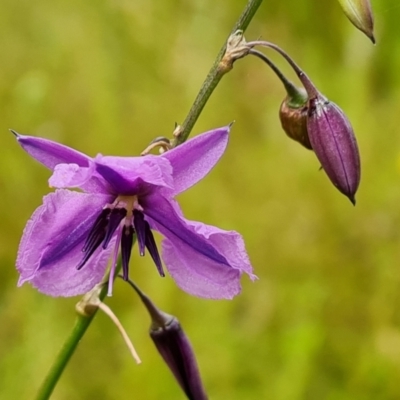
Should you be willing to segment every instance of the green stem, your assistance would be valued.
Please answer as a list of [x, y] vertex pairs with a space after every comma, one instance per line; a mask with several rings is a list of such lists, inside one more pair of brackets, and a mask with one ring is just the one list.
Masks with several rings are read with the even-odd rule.
[[[96, 309], [89, 317], [79, 315], [73, 328], [46, 377], [41, 386], [35, 400], [48, 400], [50, 397], [61, 375], [68, 363], [83, 336], [90, 325], [97, 311]], [[220, 62], [225, 52], [226, 46], [226, 42], [218, 54], [213, 66], [201, 88], [199, 93], [183, 124], [176, 144], [183, 143], [188, 137], [192, 129], [207, 101], [223, 76], [228, 71], [219, 68]], [[238, 29], [245, 30], [255, 14], [263, 0], [249, 0], [243, 12], [233, 28], [232, 33]], [[107, 293], [107, 285], [105, 285], [100, 294], [98, 299], [103, 300]]]
[[[79, 343], [89, 326], [97, 312], [97, 308], [93, 310], [95, 311], [89, 316], [78, 315], [74, 326], [69, 336], [66, 340], [38, 391], [35, 400], [45, 400], [49, 399], [61, 375], [77, 347]], [[108, 288], [105, 284], [99, 296], [99, 300], [103, 300], [107, 293]]]
[[[181, 127], [176, 143], [178, 145], [186, 141], [191, 131], [202, 111], [204, 107], [214, 90], [217, 86], [221, 79], [229, 70], [220, 67], [220, 63], [226, 51], [226, 42], [225, 42], [218, 54], [213, 65], [201, 87], [199, 92], [188, 114]], [[257, 11], [263, 0], [249, 0], [244, 10], [232, 30], [231, 34], [235, 32], [239, 29], [245, 31]]]

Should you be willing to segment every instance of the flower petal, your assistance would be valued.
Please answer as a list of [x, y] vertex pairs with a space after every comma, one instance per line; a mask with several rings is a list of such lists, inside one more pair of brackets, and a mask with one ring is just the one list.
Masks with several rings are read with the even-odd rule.
[[205, 257], [210, 258], [216, 262], [230, 266], [225, 257], [218, 252], [208, 241], [188, 228], [186, 221], [183, 217], [176, 202], [171, 199], [169, 200], [158, 193], [144, 197], [140, 203], [143, 208], [143, 212], [146, 217], [150, 217], [150, 225], [152, 229], [156, 229], [166, 237], [172, 240], [178, 240], [193, 248], [198, 252], [204, 255]]
[[49, 180], [49, 186], [57, 188], [80, 188], [86, 192], [91, 193], [98, 193], [109, 194], [111, 191], [110, 185], [95, 171], [95, 165], [91, 160], [88, 167], [82, 167], [76, 164], [59, 164], [55, 166], [53, 173]]
[[230, 299], [240, 293], [240, 277], [243, 272], [247, 272], [252, 280], [256, 279], [256, 276], [252, 274], [252, 269], [244, 245], [242, 237], [236, 232], [232, 231], [224, 231], [217, 228], [203, 224], [199, 222], [187, 221], [195, 230], [198, 234], [203, 236], [207, 240], [222, 254], [227, 257], [230, 263], [230, 267], [213, 261], [209, 258], [205, 257], [201, 254], [197, 253], [194, 249], [175, 240], [164, 240], [162, 244], [164, 262], [169, 272], [180, 288], [193, 295], [201, 297], [217, 299], [223, 298]]
[[225, 127], [220, 128], [204, 133], [193, 138], [181, 145], [164, 153], [162, 156], [170, 161], [173, 168], [174, 190], [174, 195], [182, 192], [192, 186], [207, 175], [217, 162], [225, 151], [229, 137], [230, 125]]
[[200, 223], [184, 219], [176, 209], [177, 205], [159, 196], [154, 195], [143, 207], [145, 215], [149, 218], [150, 225], [164, 235], [165, 239], [162, 244], [163, 252], [163, 260], [168, 270], [178, 285], [184, 290], [196, 296], [218, 299], [223, 298], [232, 298], [240, 292], [240, 277], [243, 272], [249, 274], [251, 278], [255, 280], [242, 238], [238, 233], [231, 231], [224, 231], [217, 228]]
[[122, 157], [104, 156], [98, 155], [95, 160], [97, 172], [110, 184], [114, 192], [123, 195], [135, 195], [147, 192], [151, 186], [157, 186], [173, 189], [172, 168], [168, 160], [158, 156], [150, 155], [139, 157]]
[[62, 163], [72, 163], [77, 164], [80, 166], [88, 166], [91, 158], [86, 155], [71, 148], [53, 141], [37, 137], [21, 135], [14, 131], [12, 131], [21, 147], [31, 156], [50, 169], [54, 169], [55, 166]]
[[59, 190], [44, 197], [42, 205], [36, 209], [26, 226], [20, 243], [17, 260], [17, 268], [20, 273], [19, 285], [28, 281], [40, 291], [51, 296], [72, 296], [85, 293], [89, 290], [103, 278], [113, 246], [111, 245], [105, 250], [99, 247], [81, 270], [77, 270], [76, 268], [83, 256], [82, 249], [87, 235], [98, 214], [104, 205], [113, 200], [108, 195], [80, 193], [66, 190]]

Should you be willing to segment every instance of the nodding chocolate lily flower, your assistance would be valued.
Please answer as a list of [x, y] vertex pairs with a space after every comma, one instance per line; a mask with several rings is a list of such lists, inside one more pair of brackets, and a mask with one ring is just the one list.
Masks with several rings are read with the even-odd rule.
[[374, 21], [372, 9], [370, 0], [338, 0], [345, 14], [354, 26], [364, 33], [369, 37], [371, 41], [375, 44], [374, 29]]
[[[304, 108], [305, 95], [300, 102], [300, 112], [294, 119], [292, 115], [285, 115], [292, 118], [293, 124], [303, 136], [308, 138], [310, 144], [327, 175], [336, 188], [349, 198], [351, 202], [355, 205], [355, 194], [358, 188], [360, 180], [360, 158], [355, 136], [351, 125], [348, 119], [341, 109], [320, 93], [308, 77], [289, 56], [283, 50], [273, 43], [262, 41], [247, 42], [248, 47], [260, 46], [269, 47], [280, 53], [291, 65], [304, 87], [307, 95], [306, 108]], [[304, 115], [306, 111], [306, 131], [304, 127]], [[306, 140], [298, 140], [307, 147]], [[249, 50], [250, 54], [254, 54], [255, 50]], [[303, 101], [303, 109], [301, 106]]]
[[[222, 155], [227, 145], [230, 126], [210, 131], [194, 138], [160, 156], [148, 155], [141, 157], [118, 157], [98, 155], [92, 158], [73, 149], [49, 140], [14, 133], [18, 142], [27, 153], [53, 171], [49, 184], [59, 189], [43, 198], [43, 204], [33, 214], [26, 226], [20, 243], [17, 260], [17, 268], [20, 274], [19, 285], [28, 281], [40, 291], [51, 296], [71, 296], [86, 293], [102, 280], [111, 258], [109, 295], [111, 291], [116, 262], [120, 248], [124, 278], [128, 279], [129, 262], [134, 234], [137, 238], [140, 255], [147, 249], [154, 261], [160, 275], [165, 276], [152, 231], [156, 230], [164, 236], [162, 247], [162, 259], [171, 276], [182, 289], [194, 295], [210, 298], [231, 298], [240, 292], [240, 276], [244, 272], [255, 278], [241, 236], [233, 231], [226, 231], [184, 218], [174, 197], [201, 180], [213, 167]], [[64, 188], [80, 188], [83, 192], [72, 191]]]
[[185, 334], [177, 318], [158, 309], [150, 299], [137, 286], [134, 282], [128, 279], [128, 283], [135, 289], [147, 310], [151, 318], [150, 335], [157, 349], [167, 365], [175, 377], [180, 386], [189, 400], [207, 400], [207, 396], [202, 383], [194, 352], [188, 338]]

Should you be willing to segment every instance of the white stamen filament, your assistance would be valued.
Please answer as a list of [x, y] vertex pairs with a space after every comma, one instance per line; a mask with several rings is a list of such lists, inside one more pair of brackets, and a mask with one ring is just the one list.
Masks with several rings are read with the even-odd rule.
[[113, 312], [105, 303], [101, 302], [99, 302], [98, 306], [114, 323], [120, 332], [127, 346], [130, 351], [132, 356], [137, 364], [141, 364], [141, 360], [136, 351], [134, 347], [125, 330], [120, 322], [116, 316]]

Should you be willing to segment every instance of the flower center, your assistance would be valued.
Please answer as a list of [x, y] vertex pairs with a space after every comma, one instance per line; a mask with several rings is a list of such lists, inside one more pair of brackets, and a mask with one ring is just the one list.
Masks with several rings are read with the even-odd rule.
[[146, 218], [137, 196], [124, 196], [120, 195], [112, 204], [107, 204], [99, 214], [89, 232], [82, 250], [84, 254], [82, 259], [77, 266], [78, 270], [82, 268], [88, 261], [93, 254], [100, 246], [105, 250], [113, 238], [116, 237], [115, 249], [112, 266], [111, 267], [110, 280], [113, 275], [116, 266], [119, 247], [121, 248], [121, 256], [123, 276], [127, 281], [129, 273], [129, 262], [135, 237], [138, 242], [140, 255], [144, 257], [146, 247], [149, 252], [155, 264], [160, 275], [165, 276], [155, 240], [151, 230], [150, 225]]

